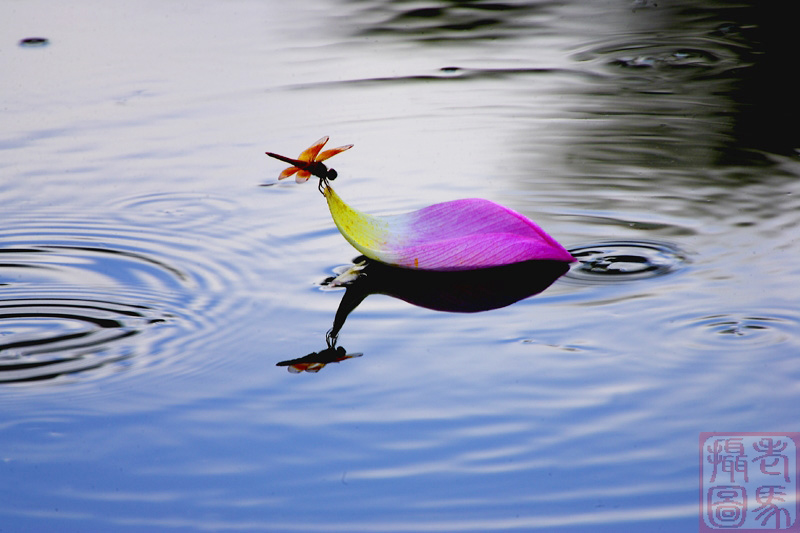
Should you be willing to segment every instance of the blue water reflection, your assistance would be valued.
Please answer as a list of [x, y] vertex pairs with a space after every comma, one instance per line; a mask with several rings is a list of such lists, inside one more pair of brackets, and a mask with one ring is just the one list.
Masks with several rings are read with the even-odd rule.
[[[4, 483], [0, 525], [10, 531], [605, 531], [696, 530], [698, 522], [698, 436], [701, 431], [796, 431], [800, 342], [797, 228], [800, 222], [800, 170], [793, 85], [788, 81], [796, 50], [792, 19], [772, 6], [721, 2], [441, 2], [429, 4], [368, 1], [152, 3], [112, 4], [83, 0], [64, 4], [40, 1], [0, 6], [3, 116], [0, 126], [0, 371], [11, 378], [0, 386], [0, 478]], [[323, 134], [356, 147], [336, 159], [337, 187], [353, 206], [375, 214], [399, 213], [459, 197], [484, 197], [526, 214], [585, 260], [536, 296], [480, 313], [441, 313], [373, 290], [348, 317], [337, 341], [364, 357], [326, 366], [323, 372], [291, 375], [275, 364], [320, 350], [346, 290], [327, 290], [323, 281], [357, 255], [338, 233], [314, 184], [258, 187], [281, 171], [263, 152], [295, 153]], [[47, 38], [47, 46], [20, 46], [31, 36]]]

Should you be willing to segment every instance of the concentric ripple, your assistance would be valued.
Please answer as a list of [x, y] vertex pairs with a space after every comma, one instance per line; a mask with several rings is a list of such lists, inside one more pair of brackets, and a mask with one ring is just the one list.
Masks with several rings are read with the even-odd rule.
[[235, 203], [228, 199], [209, 194], [185, 192], [181, 193], [152, 193], [125, 198], [111, 206], [121, 219], [134, 224], [145, 222], [150, 225], [156, 223], [161, 227], [168, 227], [185, 229], [190, 228], [202, 228], [206, 230], [225, 220], [230, 213], [236, 209]]
[[720, 350], [724, 353], [732, 349], [751, 350], [759, 347], [785, 345], [790, 353], [796, 353], [796, 333], [800, 324], [800, 315], [796, 310], [780, 309], [766, 309], [753, 312], [732, 312], [709, 315], [687, 315], [673, 320], [669, 326], [680, 334], [688, 344], [696, 348]]
[[255, 269], [249, 270], [240, 249], [250, 248], [238, 240], [235, 231], [228, 231], [225, 239], [209, 237], [187, 239], [181, 231], [145, 225], [136, 225], [113, 215], [100, 215], [81, 217], [46, 214], [33, 220], [11, 214], [0, 234], [0, 383], [42, 380], [101, 368], [112, 371], [153, 365], [178, 364], [183, 354], [192, 352], [186, 345], [198, 341], [210, 331], [216, 331], [221, 322], [233, 319], [242, 307], [237, 299], [233, 283], [247, 284]]
[[570, 252], [579, 261], [565, 276], [569, 278], [582, 281], [591, 282], [625, 281], [666, 275], [679, 269], [686, 261], [685, 255], [674, 246], [664, 243], [636, 241], [607, 241], [571, 248]]
[[140, 334], [150, 325], [165, 322], [167, 317], [145, 306], [82, 298], [55, 298], [43, 299], [21, 298], [0, 300], [0, 383], [40, 380], [97, 368], [113, 363], [123, 361], [133, 355], [132, 351], [116, 342]]

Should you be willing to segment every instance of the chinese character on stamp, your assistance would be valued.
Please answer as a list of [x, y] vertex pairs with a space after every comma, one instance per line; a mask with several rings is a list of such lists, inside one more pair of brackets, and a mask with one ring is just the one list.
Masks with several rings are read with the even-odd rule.
[[742, 533], [753, 533], [774, 530], [800, 533], [800, 462], [800, 432], [776, 433], [736, 433], [706, 432], [700, 434], [700, 532], [734, 531]]

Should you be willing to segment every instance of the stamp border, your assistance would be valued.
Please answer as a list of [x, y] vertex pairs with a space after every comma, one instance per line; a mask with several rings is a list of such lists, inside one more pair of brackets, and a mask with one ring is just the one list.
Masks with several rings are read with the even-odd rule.
[[[699, 454], [698, 473], [699, 480], [698, 493], [698, 516], [700, 533], [716, 533], [722, 531], [730, 531], [740, 533], [762, 533], [766, 531], [780, 531], [788, 533], [800, 533], [800, 432], [783, 432], [775, 431], [759, 432], [713, 431], [713, 432], [700, 432], [698, 447]], [[795, 445], [795, 511], [794, 522], [790, 528], [776, 530], [772, 528], [747, 529], [737, 528], [712, 528], [707, 525], [704, 519], [704, 479], [703, 474], [704, 446], [710, 437], [716, 436], [745, 437], [757, 436], [762, 437], [783, 437], [791, 439]]]

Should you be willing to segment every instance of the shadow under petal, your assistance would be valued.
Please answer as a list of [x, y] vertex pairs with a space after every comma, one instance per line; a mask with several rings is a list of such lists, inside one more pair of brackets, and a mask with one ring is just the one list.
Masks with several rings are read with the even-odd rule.
[[363, 294], [361, 300], [370, 294], [382, 294], [397, 298], [417, 306], [437, 311], [471, 313], [501, 308], [544, 291], [569, 269], [569, 264], [561, 261], [540, 260], [528, 261], [497, 267], [473, 270], [447, 272], [414, 270], [395, 267], [363, 258], [366, 262], [358, 277], [347, 286], [347, 293]]
[[338, 277], [326, 280], [325, 284], [329, 286], [345, 286], [345, 292], [335, 315], [333, 326], [326, 336], [327, 348], [300, 358], [279, 362], [276, 366], [287, 366], [290, 372], [317, 372], [330, 362], [340, 362], [362, 354], [347, 354], [345, 348], [336, 346], [337, 338], [348, 316], [371, 294], [381, 294], [397, 298], [420, 307], [443, 312], [472, 313], [502, 308], [539, 293], [546, 289], [569, 269], [569, 264], [561, 261], [540, 260], [523, 262], [497, 267], [475, 270], [447, 272], [414, 270], [390, 266], [361, 256], [354, 261], [354, 265]]

